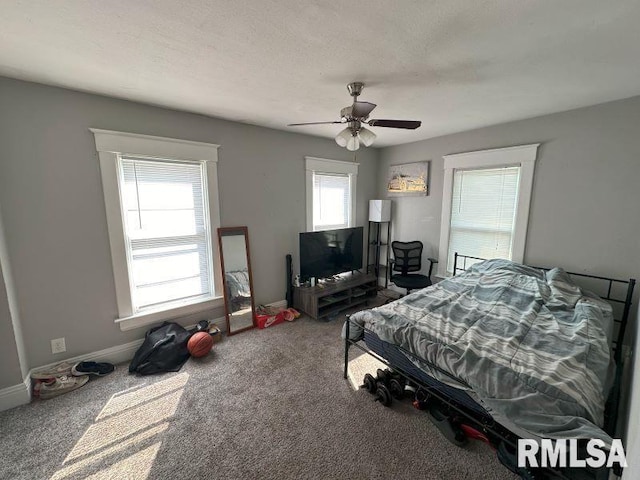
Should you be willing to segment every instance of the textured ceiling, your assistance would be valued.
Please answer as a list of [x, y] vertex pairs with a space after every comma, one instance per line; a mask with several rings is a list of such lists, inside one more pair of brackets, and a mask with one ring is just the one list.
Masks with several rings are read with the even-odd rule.
[[[392, 145], [622, 98], [640, 94], [640, 3], [636, 0], [491, 0], [395, 1], [363, 0], [339, 1], [255, 0], [216, 1], [136, 0], [81, 1], [3, 0], [0, 11], [0, 75], [29, 80], [282, 129], [290, 122], [337, 120], [341, 108], [351, 103], [345, 85], [357, 79], [367, 85], [360, 99], [379, 104], [372, 117], [422, 120], [423, 126], [415, 131], [373, 128], [378, 137], [375, 146]], [[340, 125], [295, 128], [299, 132], [331, 137], [341, 129]]]

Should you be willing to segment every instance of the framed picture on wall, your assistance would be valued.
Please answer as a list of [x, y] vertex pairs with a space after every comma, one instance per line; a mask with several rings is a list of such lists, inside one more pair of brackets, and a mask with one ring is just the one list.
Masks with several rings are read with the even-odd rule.
[[387, 194], [391, 196], [401, 196], [406, 195], [421, 196], [425, 196], [429, 195], [429, 185], [430, 161], [422, 161], [422, 162], [394, 165], [389, 166], [387, 182]]

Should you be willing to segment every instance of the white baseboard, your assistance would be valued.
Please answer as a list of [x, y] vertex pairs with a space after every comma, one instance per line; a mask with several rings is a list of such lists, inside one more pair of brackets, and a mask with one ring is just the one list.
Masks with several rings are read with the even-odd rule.
[[[59, 360], [53, 363], [37, 367], [30, 370], [23, 383], [9, 387], [0, 390], [0, 411], [6, 410], [21, 405], [31, 402], [31, 375], [34, 371], [54, 366], [62, 362], [66, 362], [72, 364], [82, 361], [86, 361], [107, 362], [115, 364], [127, 362], [131, 360], [144, 339], [140, 339], [128, 343], [89, 353]], [[223, 316], [209, 321], [221, 329], [221, 331], [226, 331], [226, 320]], [[191, 329], [196, 325], [191, 325], [184, 328]]]
[[[210, 320], [210, 324], [218, 326], [218, 327], [222, 332], [226, 332], [226, 327], [227, 329], [226, 322], [226, 317], [221, 317], [214, 319]], [[190, 328], [192, 327], [187, 327]]]
[[126, 362], [132, 358], [144, 339], [140, 339], [128, 343], [93, 352], [64, 359], [34, 368], [29, 371], [29, 378], [34, 371], [52, 367], [63, 362], [74, 364], [83, 361], [107, 362], [115, 364]]
[[[132, 359], [135, 353], [145, 339], [143, 338], [128, 343], [89, 353], [72, 357], [54, 362], [49, 364], [34, 368], [29, 371], [29, 379], [33, 371], [54, 366], [62, 362], [66, 362], [72, 364], [82, 361], [86, 361], [107, 362], [117, 364], [127, 362]], [[226, 331], [226, 322], [224, 317], [220, 317], [209, 321], [219, 327], [222, 331]], [[188, 330], [196, 326], [194, 324], [184, 327]]]
[[0, 411], [6, 410], [29, 403], [31, 399], [30, 377], [27, 377], [22, 383], [9, 387], [0, 390]]

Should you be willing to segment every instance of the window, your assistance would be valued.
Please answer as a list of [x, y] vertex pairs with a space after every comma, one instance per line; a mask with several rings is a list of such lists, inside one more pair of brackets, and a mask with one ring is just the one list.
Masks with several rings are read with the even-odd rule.
[[534, 165], [538, 144], [445, 156], [445, 179], [443, 201], [440, 258], [440, 275], [453, 274], [454, 253], [485, 258], [503, 258], [521, 262], [523, 261]]
[[219, 214], [217, 198], [217, 145], [92, 129], [99, 152], [119, 314], [117, 321], [123, 331], [163, 320], [202, 311], [222, 305], [219, 282], [214, 274], [217, 262], [217, 251], [212, 240], [213, 233], [219, 225]]
[[351, 213], [350, 208], [351, 203], [350, 186], [350, 180], [348, 175], [338, 175], [313, 172], [313, 231], [342, 228], [347, 228], [350, 224]]
[[307, 231], [314, 231], [343, 228], [354, 226], [355, 222], [354, 214], [355, 210], [355, 194], [358, 164], [356, 163], [306, 157], [307, 185]]
[[213, 292], [210, 229], [205, 212], [205, 189], [202, 163], [196, 162], [182, 162], [125, 157], [119, 157], [121, 198], [134, 313], [176, 301], [211, 297]]
[[448, 266], [452, 269], [454, 252], [468, 252], [469, 255], [484, 258], [502, 258], [511, 259], [515, 208], [520, 167], [505, 167], [497, 169], [475, 170], [455, 170], [454, 177], [450, 230]]

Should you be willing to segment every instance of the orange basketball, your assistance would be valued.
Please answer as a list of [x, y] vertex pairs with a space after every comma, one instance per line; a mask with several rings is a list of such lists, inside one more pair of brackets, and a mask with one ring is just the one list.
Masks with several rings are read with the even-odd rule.
[[206, 332], [197, 332], [190, 337], [188, 341], [187, 346], [189, 353], [194, 357], [202, 357], [207, 355], [210, 351], [213, 345], [213, 338]]

